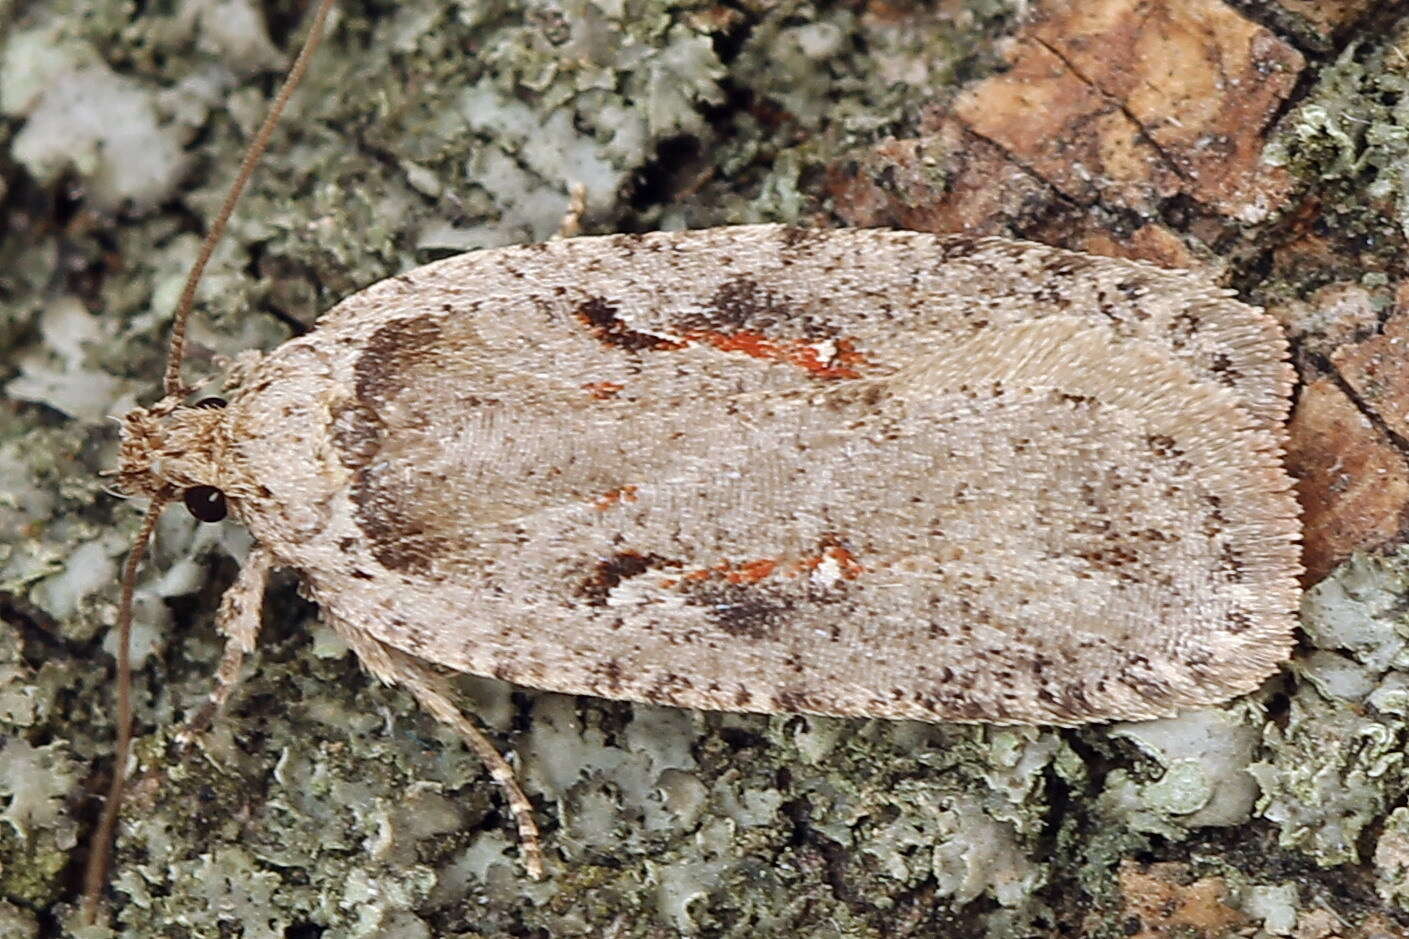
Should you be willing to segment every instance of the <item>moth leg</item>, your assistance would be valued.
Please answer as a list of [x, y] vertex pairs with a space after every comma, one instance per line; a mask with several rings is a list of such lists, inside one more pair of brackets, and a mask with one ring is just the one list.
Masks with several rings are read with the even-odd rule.
[[568, 186], [569, 192], [569, 204], [562, 219], [557, 233], [553, 236], [553, 240], [572, 238], [580, 234], [580, 224], [582, 216], [586, 210], [587, 189], [583, 183], [576, 181], [571, 181]]
[[544, 875], [544, 864], [539, 831], [533, 815], [532, 805], [523, 791], [511, 766], [488, 738], [452, 701], [444, 679], [423, 661], [377, 640], [361, 630], [331, 616], [327, 616], [328, 622], [351, 647], [368, 670], [386, 684], [402, 686], [414, 696], [422, 707], [456, 732], [484, 764], [493, 779], [504, 793], [518, 830], [523, 865], [532, 878], [541, 879]]
[[270, 573], [274, 565], [273, 556], [259, 544], [251, 548], [234, 584], [223, 594], [216, 616], [217, 630], [226, 637], [225, 647], [215, 675], [215, 684], [205, 704], [177, 735], [179, 744], [186, 746], [207, 729], [222, 709], [239, 683], [244, 659], [254, 648], [261, 621], [262, 604]]

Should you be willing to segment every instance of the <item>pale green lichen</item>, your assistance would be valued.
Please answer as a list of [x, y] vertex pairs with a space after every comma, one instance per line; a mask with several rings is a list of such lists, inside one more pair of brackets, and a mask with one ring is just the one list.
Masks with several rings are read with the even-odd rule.
[[1409, 669], [1409, 616], [1401, 600], [1409, 588], [1409, 556], [1403, 553], [1389, 558], [1356, 557], [1307, 593], [1302, 608], [1303, 629], [1317, 651], [1296, 660], [1295, 667], [1306, 678], [1294, 688], [1285, 721], [1268, 725], [1264, 734], [1265, 757], [1249, 768], [1261, 786], [1257, 811], [1278, 826], [1280, 844], [1301, 850], [1322, 866], [1360, 861], [1360, 839], [1363, 832], [1409, 792], [1404, 763], [1405, 672]]
[[7, 901], [0, 901], [0, 935], [8, 939], [38, 939], [40, 932], [37, 917], [31, 912], [23, 909]]
[[[170, 133], [159, 117], [150, 93], [135, 82], [123, 79], [101, 63], [90, 66], [75, 64], [62, 75], [45, 77], [43, 94], [8, 116], [24, 118], [23, 129], [14, 137], [11, 154], [40, 184], [53, 185], [64, 172], [75, 172], [88, 179], [95, 207], [110, 212], [128, 203], [147, 207], [170, 195], [184, 159], [181, 135]], [[53, 37], [26, 33], [11, 40], [6, 61], [0, 64], [0, 82], [35, 72], [34, 60], [49, 51]]]
[[1129, 740], [1159, 764], [1160, 772], [1153, 777], [1142, 767], [1114, 771], [1107, 778], [1102, 800], [1105, 811], [1125, 819], [1125, 824], [1134, 829], [1181, 840], [1192, 830], [1213, 826], [1234, 826], [1248, 821], [1258, 790], [1248, 768], [1254, 754], [1262, 717], [1260, 709], [1250, 704], [1241, 708], [1195, 710], [1170, 719], [1118, 725], [1112, 734]]
[[1285, 936], [1293, 934], [1297, 923], [1297, 911], [1300, 905], [1298, 886], [1289, 883], [1272, 886], [1253, 886], [1244, 891], [1239, 908], [1261, 922], [1264, 933], [1271, 936]]
[[1320, 71], [1316, 85], [1294, 111], [1281, 121], [1264, 157], [1313, 183], [1321, 196], [1322, 224], [1344, 235], [1357, 234], [1366, 239], [1366, 246], [1382, 245], [1388, 251], [1398, 251], [1397, 241], [1383, 230], [1386, 223], [1396, 225], [1401, 233], [1409, 233], [1409, 55], [1409, 42], [1401, 31], [1388, 42], [1348, 43], [1335, 62]]
[[1394, 903], [1402, 909], [1409, 909], [1409, 809], [1400, 806], [1390, 813], [1384, 821], [1382, 832], [1377, 840], [1373, 859], [1376, 873], [1376, 890], [1385, 901]]
[[[37, 746], [18, 734], [0, 733], [0, 895], [31, 908], [43, 908], [61, 897], [64, 886], [61, 875], [79, 835], [79, 825], [68, 808], [80, 776], [68, 743], [63, 740]], [[0, 730], [44, 727], [51, 716], [60, 687], [72, 676], [62, 663], [47, 662], [36, 668], [25, 661], [22, 645], [14, 634], [0, 629]], [[0, 907], [0, 924], [9, 919], [23, 923], [7, 905]]]

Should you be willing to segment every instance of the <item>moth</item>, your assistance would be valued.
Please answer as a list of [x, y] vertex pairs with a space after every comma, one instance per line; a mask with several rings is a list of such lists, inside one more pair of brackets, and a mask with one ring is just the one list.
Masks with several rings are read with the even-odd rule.
[[[1169, 715], [1252, 690], [1288, 656], [1298, 596], [1298, 510], [1280, 452], [1293, 375], [1278, 324], [1192, 274], [1005, 239], [764, 226], [571, 239], [464, 254], [380, 282], [334, 306], [311, 332], [239, 364], [227, 400], [190, 401], [179, 374], [182, 327], [177, 327], [166, 397], [123, 417], [116, 490], [151, 500], [142, 542], [164, 503], [180, 499], [199, 520], [243, 523], [256, 543], [217, 614], [226, 643], [207, 717], [229, 697], [259, 629], [260, 600], [273, 568], [295, 569], [324, 619], [378, 679], [403, 687], [479, 752], [513, 808], [529, 873], [543, 871], [533, 812], [502, 755], [451, 700], [444, 670], [491, 676], [539, 689], [701, 709], [1064, 726]], [[140, 548], [124, 573], [127, 621]]]

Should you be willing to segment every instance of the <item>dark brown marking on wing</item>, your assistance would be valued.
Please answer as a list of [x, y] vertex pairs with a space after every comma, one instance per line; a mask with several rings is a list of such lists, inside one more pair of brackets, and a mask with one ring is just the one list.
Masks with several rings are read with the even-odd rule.
[[393, 321], [373, 332], [354, 365], [355, 397], [333, 406], [331, 433], [342, 464], [354, 472], [350, 492], [357, 523], [367, 538], [372, 555], [389, 570], [412, 574], [428, 574], [437, 558], [452, 547], [443, 536], [427, 533], [425, 510], [409, 501], [394, 477], [390, 479], [374, 461], [382, 445], [385, 428], [378, 414], [417, 379], [422, 367], [432, 363], [443, 338], [442, 326], [430, 316], [420, 315]]
[[631, 352], [667, 350], [683, 348], [683, 343], [637, 331], [629, 327], [619, 316], [619, 308], [602, 297], [594, 297], [579, 305], [575, 313], [576, 317], [588, 326], [594, 338], [603, 344]]
[[[812, 377], [827, 380], [859, 378], [866, 360], [854, 341], [839, 334], [837, 329], [818, 317], [801, 313], [786, 297], [774, 296], [751, 279], [742, 277], [723, 283], [711, 298], [708, 310], [679, 317], [668, 326], [679, 338], [649, 334], [632, 328], [621, 318], [618, 306], [601, 297], [592, 297], [576, 307], [572, 315], [588, 327], [594, 339], [603, 344], [634, 353], [678, 351], [700, 343], [727, 353], [741, 354], [756, 359], [787, 364], [803, 369]], [[834, 343], [830, 358], [824, 361], [818, 344], [829, 339]]]
[[415, 375], [415, 367], [434, 357], [434, 349], [442, 341], [442, 328], [436, 320], [428, 316], [415, 316], [394, 321], [380, 328], [370, 336], [354, 368], [357, 400], [372, 408], [386, 403], [406, 387], [410, 376]]
[[370, 463], [379, 450], [384, 426], [375, 409], [362, 400], [355, 398], [347, 398], [334, 403], [330, 408], [331, 424], [330, 431], [339, 460], [344, 467], [355, 472]]
[[398, 500], [395, 493], [377, 484], [376, 474], [364, 468], [354, 475], [351, 493], [359, 526], [367, 537], [374, 557], [389, 570], [418, 575], [428, 574], [437, 560], [455, 549], [458, 545], [443, 536], [428, 533], [424, 530], [425, 516], [413, 506], [404, 506]]
[[593, 665], [592, 672], [599, 679], [595, 686], [596, 690], [611, 695], [620, 694], [627, 676], [626, 672], [618, 658], [613, 657]]
[[790, 255], [803, 255], [813, 252], [818, 245], [826, 245], [833, 241], [834, 235], [828, 229], [797, 226], [788, 226], [780, 229], [777, 236], [782, 246], [784, 258], [791, 260]]
[[818, 689], [807, 687], [786, 688], [773, 695], [771, 701], [771, 711], [783, 713], [827, 713], [829, 709], [825, 696], [818, 693]]
[[1039, 684], [1036, 690], [1038, 699], [1051, 707], [1053, 711], [1070, 719], [1083, 718], [1095, 712], [1087, 696], [1085, 687], [1078, 683], [1055, 681], [1047, 681]]
[[[777, 328], [782, 320], [790, 320], [795, 325], [808, 325], [799, 315], [794, 305], [787, 298], [776, 296], [750, 277], [739, 277], [722, 283], [711, 296], [707, 310], [684, 318], [681, 324], [688, 330], [702, 330], [734, 333], [745, 328], [763, 332]], [[822, 338], [824, 333], [813, 323], [810, 331], [816, 334], [816, 338]]]
[[595, 606], [605, 606], [610, 593], [623, 582], [644, 573], [651, 568], [680, 567], [679, 563], [653, 554], [649, 555], [633, 551], [623, 551], [592, 565], [591, 572], [582, 582], [579, 589], [582, 596]]
[[948, 236], [939, 240], [938, 245], [939, 250], [935, 258], [935, 265], [939, 266], [950, 262], [975, 257], [991, 246], [983, 240], [967, 236]]
[[688, 591], [688, 602], [705, 610], [709, 620], [724, 633], [737, 638], [751, 640], [775, 640], [782, 634], [792, 618], [797, 605], [797, 597], [781, 590], [752, 585], [724, 583], [709, 583], [698, 586]]
[[684, 675], [676, 672], [665, 672], [658, 676], [656, 680], [644, 691], [643, 696], [649, 702], [666, 705], [673, 705], [678, 701], [682, 693], [687, 692], [694, 687], [693, 681]]

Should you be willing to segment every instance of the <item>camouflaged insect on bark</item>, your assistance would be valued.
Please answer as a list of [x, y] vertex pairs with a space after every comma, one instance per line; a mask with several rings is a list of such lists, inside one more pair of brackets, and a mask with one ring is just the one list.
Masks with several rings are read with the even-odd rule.
[[1188, 275], [999, 239], [762, 226], [564, 241], [461, 255], [382, 282], [336, 306], [312, 333], [284, 344], [252, 368], [226, 408], [128, 416], [120, 481], [129, 493], [214, 486], [276, 564], [298, 570], [329, 623], [361, 650], [379, 648], [454, 669], [552, 690], [708, 709], [1055, 724], [1160, 716], [1253, 689], [1288, 654], [1297, 595], [1297, 512], [1278, 439], [1292, 378], [1284, 341], [1272, 320]]

